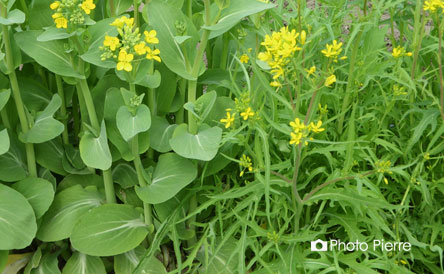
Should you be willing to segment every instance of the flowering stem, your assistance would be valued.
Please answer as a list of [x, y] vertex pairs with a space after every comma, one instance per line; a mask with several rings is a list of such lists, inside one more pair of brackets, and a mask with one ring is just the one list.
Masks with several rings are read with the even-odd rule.
[[[143, 166], [140, 158], [138, 144], [138, 136], [136, 135], [131, 141], [132, 152], [134, 157], [134, 164], [137, 174], [139, 185], [144, 188], [147, 184], [143, 176], [143, 172], [142, 170]], [[145, 223], [149, 226], [153, 224], [152, 219], [152, 213], [151, 204], [143, 202], [144, 214], [145, 219]]]
[[[79, 90], [83, 97], [85, 101], [86, 106], [92, 127], [97, 131], [95, 132], [100, 132], [101, 127], [98, 120], [93, 100], [86, 79], [78, 79], [78, 85], [80, 88]], [[104, 184], [106, 199], [107, 203], [116, 203], [115, 193], [113, 183], [111, 168], [103, 171], [103, 176]], [[80, 62], [82, 67], [84, 65]]]
[[[6, 59], [6, 63], [11, 87], [21, 126], [21, 128], [24, 134], [28, 133], [29, 128], [29, 124], [26, 113], [25, 107], [22, 100], [17, 78], [15, 72], [14, 62], [13, 57], [12, 49], [9, 35], [9, 31], [8, 26], [4, 25], [3, 24], [2, 29], [3, 39], [5, 47]], [[25, 145], [27, 158], [28, 170], [31, 176], [37, 177], [37, 169], [36, 165], [34, 147], [32, 143], [26, 143]], [[5, 19], [7, 16], [7, 9], [5, 5], [0, 3], [1, 14]]]
[[134, 17], [134, 23], [135, 27], [138, 27], [139, 25], [139, 11], [138, 0], [133, 0]]
[[110, 12], [111, 17], [114, 17], [115, 15], [115, 9], [114, 0], [109, 0]]
[[361, 37], [363, 33], [363, 28], [361, 28], [358, 35], [357, 35], [355, 43], [353, 48], [352, 55], [350, 59], [350, 64], [348, 77], [348, 81], [345, 93], [345, 97], [342, 106], [340, 116], [338, 122], [338, 130], [339, 134], [342, 134], [345, 115], [345, 113], [350, 102], [350, 94], [354, 86], [355, 66], [356, 59], [360, 43]]
[[439, 15], [437, 15], [437, 19], [438, 35], [438, 61], [439, 73], [440, 93], [440, 112], [444, 123], [444, 88], [443, 79], [442, 60], [442, 34], [440, 20]]
[[62, 102], [61, 105], [60, 112], [64, 126], [64, 130], [62, 133], [63, 144], [69, 144], [69, 139], [68, 135], [67, 122], [66, 118], [67, 116], [66, 106], [65, 97], [62, 80], [60, 76], [56, 74], [56, 82], [58, 95], [60, 96]]

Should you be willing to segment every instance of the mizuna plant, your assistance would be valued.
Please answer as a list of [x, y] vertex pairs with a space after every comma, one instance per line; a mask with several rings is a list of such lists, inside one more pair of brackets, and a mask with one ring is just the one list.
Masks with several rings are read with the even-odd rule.
[[[444, 159], [444, 102], [442, 56], [444, 1], [392, 1], [176, 0], [0, 0], [0, 273], [114, 273], [118, 274], [167, 273], [440, 273], [444, 272], [443, 252]], [[334, 248], [319, 254], [309, 243], [318, 239], [355, 243], [388, 242], [410, 242], [410, 250], [380, 248], [349, 251]]]

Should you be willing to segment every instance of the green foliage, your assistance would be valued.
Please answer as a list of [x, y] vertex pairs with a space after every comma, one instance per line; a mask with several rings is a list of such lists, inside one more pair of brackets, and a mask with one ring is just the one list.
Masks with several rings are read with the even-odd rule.
[[[444, 273], [444, 150], [443, 1], [400, 1], [172, 0], [40, 0], [28, 1], [0, 0], [0, 273], [93, 273], [139, 274], [190, 273], [205, 274], [246, 273], [257, 274], [328, 273]], [[337, 248], [323, 252], [312, 251], [310, 242], [319, 239], [369, 243], [369, 251], [347, 251]], [[373, 239], [389, 242], [410, 242], [411, 250], [372, 250]]]

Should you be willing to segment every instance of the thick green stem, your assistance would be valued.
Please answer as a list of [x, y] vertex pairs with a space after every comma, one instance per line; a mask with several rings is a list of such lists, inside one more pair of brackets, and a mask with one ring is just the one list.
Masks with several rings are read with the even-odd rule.
[[[17, 110], [18, 115], [23, 133], [26, 134], [29, 129], [29, 124], [25, 108], [21, 96], [17, 78], [15, 72], [13, 54], [9, 35], [9, 31], [8, 26], [4, 25], [2, 27], [4, 46], [5, 44], [6, 61], [7, 69], [9, 73], [8, 76], [9, 76], [12, 93], [14, 98]], [[34, 146], [30, 142], [25, 144], [27, 158], [28, 170], [31, 176], [37, 177], [37, 170], [35, 158]], [[1, 13], [4, 18], [8, 17], [6, 7], [0, 4]]]
[[138, 0], [133, 0], [134, 16], [134, 23], [137, 28], [139, 25], [139, 11]]
[[1, 117], [3, 124], [5, 127], [6, 128], [11, 129], [11, 125], [9, 119], [8, 113], [7, 113], [5, 108], [3, 108], [0, 112]]
[[[141, 187], [145, 187], [147, 184], [143, 176], [143, 172], [142, 170], [143, 166], [140, 158], [138, 144], [138, 136], [135, 136], [131, 141], [132, 151], [134, 158], [134, 165], [137, 173], [138, 181], [138, 182]], [[152, 217], [152, 213], [151, 204], [143, 202], [144, 211], [145, 223], [149, 226], [153, 224]]]
[[67, 127], [67, 115], [66, 106], [65, 95], [64, 93], [62, 80], [60, 76], [56, 74], [56, 82], [58, 95], [60, 96], [62, 102], [61, 105], [60, 112], [64, 126], [64, 130], [62, 134], [63, 143], [65, 144], [69, 144], [68, 130]]
[[[101, 127], [97, 116], [94, 104], [86, 79], [79, 79], [78, 82], [79, 90], [82, 95], [85, 102], [88, 113], [92, 127], [97, 131], [95, 132], [100, 132]], [[106, 199], [107, 203], [116, 203], [115, 193], [113, 183], [111, 168], [103, 171], [103, 176]]]

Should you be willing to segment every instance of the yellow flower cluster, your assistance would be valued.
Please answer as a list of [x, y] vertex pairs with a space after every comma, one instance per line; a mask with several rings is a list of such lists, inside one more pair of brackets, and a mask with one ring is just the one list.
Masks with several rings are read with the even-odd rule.
[[406, 52], [406, 49], [404, 47], [398, 46], [395, 48], [393, 48], [392, 52], [392, 56], [395, 58], [397, 58], [405, 56], [412, 56], [412, 52]]
[[57, 0], [50, 4], [50, 8], [56, 12], [52, 16], [57, 28], [68, 28], [68, 23], [72, 23], [74, 25], [80, 25], [84, 24], [85, 20], [85, 16], [90, 14], [92, 10], [94, 10], [96, 6], [93, 2], [93, 0], [86, 0], [82, 1], [78, 0]]
[[403, 86], [400, 87], [399, 85], [395, 84], [393, 87], [393, 91], [395, 96], [407, 95], [409, 93], [405, 92], [405, 87]]
[[135, 56], [145, 56], [146, 59], [153, 60], [161, 62], [161, 58], [159, 57], [160, 51], [157, 49], [150, 48], [149, 44], [158, 44], [159, 42], [156, 31], [154, 30], [148, 31], [144, 31], [143, 38], [138, 28], [134, 28], [134, 18], [130, 18], [123, 16], [114, 20], [111, 25], [116, 27], [119, 34], [118, 38], [106, 35], [103, 42], [101, 59], [105, 60], [110, 58], [117, 59], [116, 69], [120, 71], [124, 70], [128, 72], [133, 71], [133, 61], [141, 61], [141, 59], [135, 59]]
[[305, 44], [306, 36], [305, 30], [298, 34], [295, 30], [288, 31], [288, 27], [282, 27], [279, 32], [274, 32], [270, 35], [266, 35], [264, 41], [260, 44], [265, 46], [266, 52], [260, 52], [258, 56], [259, 60], [263, 61], [267, 63], [271, 69], [274, 81], [270, 83], [271, 86], [276, 87], [280, 87], [281, 85], [277, 79], [281, 77], [285, 76], [285, 69], [288, 64], [293, 56], [295, 52], [301, 50], [301, 47], [297, 46], [299, 41], [301, 45]]
[[429, 11], [433, 13], [435, 12], [440, 8], [441, 8], [443, 13], [444, 13], [444, 1], [442, 0], [427, 0], [429, 1], [425, 1], [424, 4], [423, 8], [425, 11]]
[[385, 160], [378, 160], [375, 164], [376, 172], [379, 173], [386, 173], [390, 174], [392, 173], [389, 169], [391, 165], [391, 161], [389, 160], [383, 161]]
[[242, 63], [246, 63], [245, 64], [249, 62], [249, 56], [247, 54], [243, 54], [240, 58], [240, 62]]
[[239, 165], [243, 168], [241, 172], [240, 173], [241, 178], [244, 174], [245, 170], [249, 170], [247, 171], [252, 172], [253, 170], [252, 162], [250, 157], [248, 157], [244, 153], [240, 159]]
[[330, 87], [333, 83], [337, 82], [335, 81], [337, 80], [335, 75], [333, 74], [331, 75], [330, 76], [326, 78], [324, 85], [327, 87]]
[[234, 125], [235, 121], [236, 114], [239, 113], [240, 119], [244, 121], [251, 120], [255, 121], [259, 119], [259, 118], [253, 110], [251, 106], [250, 105], [250, 100], [248, 92], [246, 92], [241, 94], [240, 99], [236, 98], [235, 99], [235, 109], [226, 109], [226, 117], [220, 119], [220, 123], [224, 123], [226, 129]]
[[[327, 44], [325, 50], [324, 48], [321, 52], [325, 57], [330, 58], [335, 62], [337, 62], [338, 58], [342, 51], [342, 47], [343, 43], [342, 42], [338, 43], [337, 40], [334, 40], [332, 44]], [[339, 59], [343, 60], [347, 58], [346, 56], [343, 56]]]
[[310, 133], [319, 133], [324, 131], [325, 130], [322, 126], [322, 121], [319, 120], [316, 124], [312, 122], [308, 125], [307, 125], [298, 118], [295, 118], [295, 120], [289, 123], [293, 130], [290, 134], [291, 138], [289, 143], [291, 144], [298, 145], [303, 142], [304, 142], [305, 145], [309, 145], [307, 140], [313, 140], [313, 138], [309, 137]]

